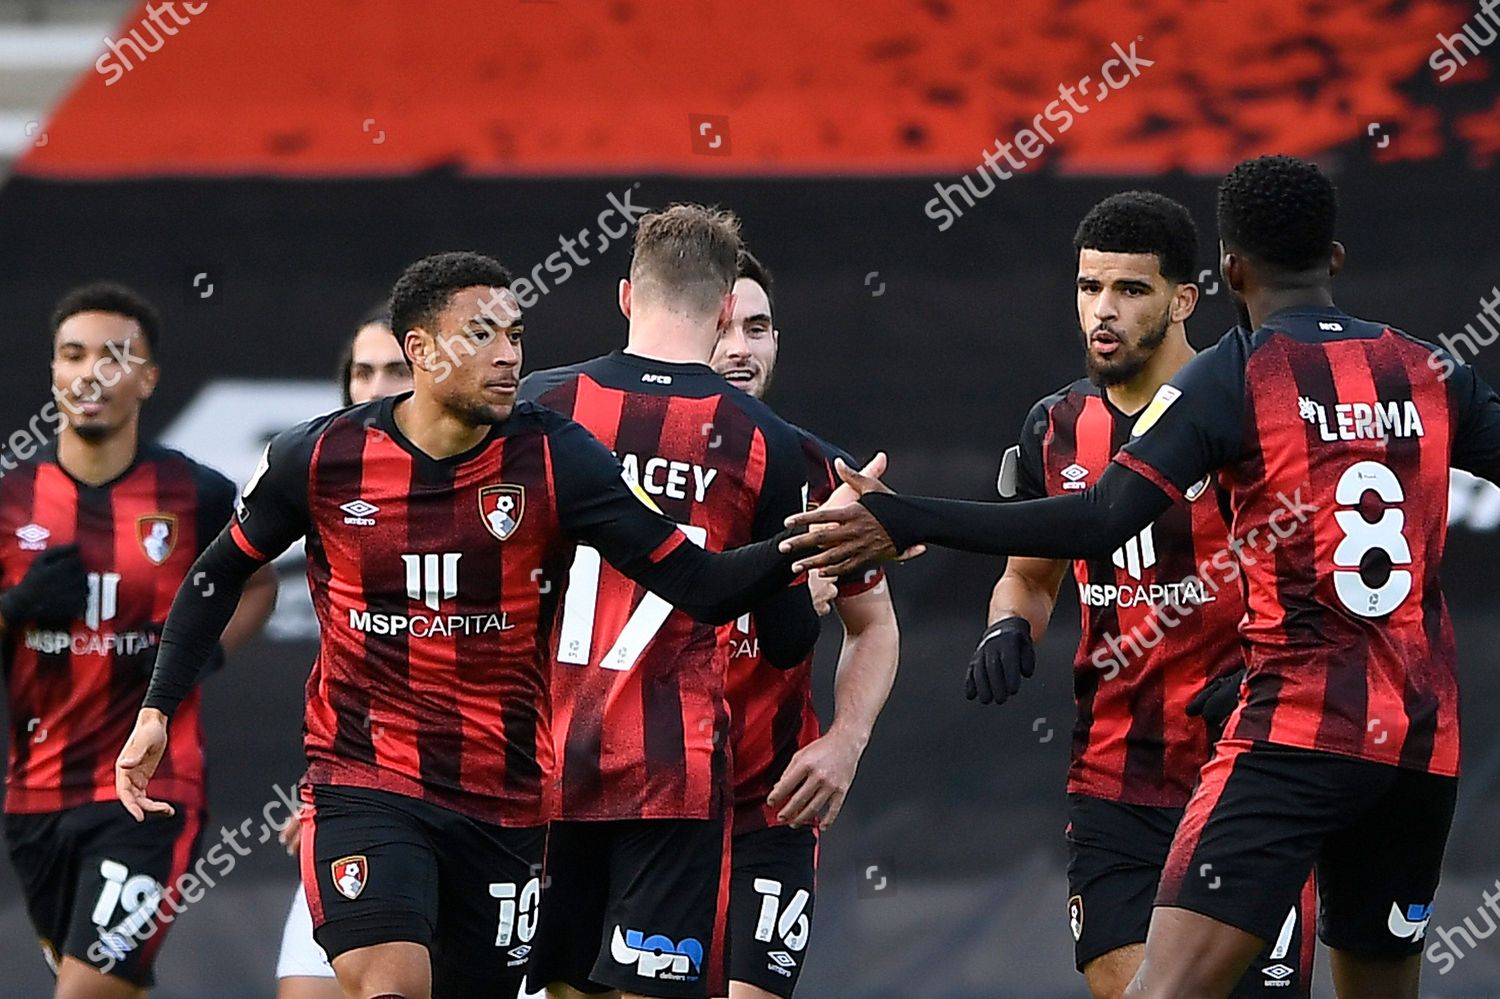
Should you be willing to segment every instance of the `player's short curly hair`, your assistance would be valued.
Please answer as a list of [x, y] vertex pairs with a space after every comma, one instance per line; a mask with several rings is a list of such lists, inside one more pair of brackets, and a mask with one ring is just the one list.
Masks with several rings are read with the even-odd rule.
[[768, 268], [753, 254], [748, 249], [742, 248], [739, 252], [737, 258], [737, 279], [747, 279], [752, 280], [759, 284], [765, 293], [773, 315], [774, 311], [773, 277]]
[[1171, 198], [1149, 191], [1133, 190], [1112, 195], [1095, 205], [1079, 224], [1074, 237], [1074, 250], [1088, 249], [1118, 253], [1152, 253], [1158, 256], [1160, 271], [1167, 280], [1174, 283], [1187, 283], [1194, 280], [1198, 255], [1198, 231], [1191, 214], [1186, 207]]
[[1228, 248], [1235, 249], [1258, 261], [1290, 271], [1306, 271], [1327, 261], [1334, 238], [1337, 210], [1337, 191], [1332, 181], [1313, 163], [1285, 155], [1271, 155], [1248, 160], [1237, 165], [1224, 179], [1218, 190], [1217, 217], [1220, 237]]
[[473, 286], [510, 287], [512, 274], [495, 259], [475, 252], [456, 251], [436, 254], [421, 259], [408, 266], [392, 288], [388, 308], [392, 330], [400, 340], [408, 330], [419, 327], [431, 329], [439, 313], [446, 308], [454, 292]]
[[95, 311], [117, 315], [135, 321], [140, 329], [152, 357], [156, 357], [160, 334], [160, 317], [154, 306], [141, 294], [122, 284], [104, 281], [99, 281], [76, 287], [66, 292], [55, 305], [49, 324], [54, 336], [66, 320], [79, 313]]

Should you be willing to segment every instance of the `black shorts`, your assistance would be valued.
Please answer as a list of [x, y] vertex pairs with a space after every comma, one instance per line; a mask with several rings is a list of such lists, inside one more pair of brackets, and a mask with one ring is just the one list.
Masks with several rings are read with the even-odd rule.
[[786, 999], [792, 996], [804, 962], [814, 907], [817, 836], [811, 829], [776, 826], [737, 833], [732, 840], [727, 949], [729, 980], [747, 983]]
[[[1081, 972], [1091, 961], [1122, 947], [1145, 943], [1163, 869], [1184, 809], [1127, 804], [1081, 794], [1069, 794], [1068, 920], [1075, 940], [1075, 965]], [[1311, 879], [1305, 879], [1302, 889], [1283, 909], [1277, 931], [1231, 993], [1232, 999], [1250, 999], [1274, 994], [1289, 999], [1310, 996], [1314, 953], [1313, 930], [1316, 920], [1316, 896]]]
[[6, 842], [26, 898], [27, 909], [49, 964], [55, 969], [63, 956], [77, 959], [104, 973], [145, 988], [154, 984], [153, 964], [163, 941], [179, 909], [165, 904], [166, 892], [185, 873], [197, 851], [204, 819], [202, 812], [181, 808], [171, 817], [153, 816], [138, 824], [118, 802], [97, 802], [58, 812], [6, 815]]
[[728, 893], [728, 821], [689, 819], [640, 819], [629, 820], [553, 822], [548, 833], [542, 907], [527, 981], [534, 990], [559, 981], [587, 993], [621, 990], [653, 996], [699, 998], [725, 995], [724, 938]]
[[502, 827], [481, 822], [439, 806], [394, 793], [352, 787], [317, 785], [302, 790], [309, 809], [304, 816], [301, 851], [302, 877], [314, 926], [314, 938], [331, 959], [357, 948], [392, 942], [413, 942], [430, 949], [436, 995], [513, 994], [522, 981], [535, 927], [540, 890], [539, 874], [545, 839], [545, 827]]
[[1213, 759], [1206, 765], [1171, 850], [1157, 903], [1192, 910], [1269, 940], [1274, 937], [1287, 904], [1315, 866], [1320, 899], [1320, 937], [1330, 947], [1373, 959], [1398, 959], [1419, 953], [1434, 897], [1457, 794], [1457, 779], [1331, 754], [1257, 741], [1229, 740], [1219, 742]]

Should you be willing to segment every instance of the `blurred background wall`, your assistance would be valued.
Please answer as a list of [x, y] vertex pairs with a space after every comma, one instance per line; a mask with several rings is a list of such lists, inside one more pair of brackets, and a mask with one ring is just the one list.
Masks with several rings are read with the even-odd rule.
[[[860, 455], [887, 448], [895, 488], [991, 498], [997, 461], [1032, 402], [1080, 373], [1071, 231], [1093, 202], [1126, 186], [1156, 189], [1188, 204], [1202, 228], [1203, 301], [1188, 328], [1195, 345], [1208, 346], [1234, 321], [1213, 260], [1216, 179], [1239, 158], [1274, 151], [1316, 157], [1339, 181], [1350, 264], [1337, 289], [1343, 307], [1429, 338], [1461, 331], [1500, 290], [1499, 211], [1500, 94], [1492, 49], [1453, 41], [1466, 25], [1483, 39], [1476, 9], [1459, 2], [980, 2], [883, 0], [858, 6], [551, 0], [212, 2], [141, 59], [124, 39], [151, 41], [145, 9], [119, 3], [0, 0], [0, 145], [11, 173], [0, 194], [0, 437], [26, 424], [47, 399], [48, 310], [66, 287], [98, 276], [126, 280], [156, 300], [165, 315], [162, 387], [146, 411], [146, 429], [243, 481], [267, 436], [337, 403], [332, 370], [353, 325], [415, 256], [453, 247], [487, 251], [547, 285], [528, 317], [528, 368], [589, 357], [624, 343], [613, 293], [630, 251], [611, 207], [700, 199], [736, 209], [750, 244], [775, 272], [783, 354], [771, 401], [783, 414]], [[825, 838], [817, 925], [801, 996], [1047, 999], [1086, 995], [1071, 965], [1062, 835], [1076, 614], [1066, 588], [1034, 682], [1002, 709], [964, 702], [960, 682], [1000, 561], [936, 552], [892, 574], [904, 634], [902, 671], [841, 821]], [[1500, 876], [1492, 829], [1500, 818], [1500, 730], [1487, 722], [1500, 698], [1494, 570], [1500, 550], [1500, 489], [1455, 479], [1446, 578], [1461, 645], [1467, 774], [1430, 936], [1474, 913]], [[315, 636], [296, 565], [287, 565], [279, 613], [268, 633], [209, 682], [206, 710], [214, 829], [253, 816], [300, 772], [300, 703]], [[267, 842], [180, 920], [158, 966], [165, 998], [267, 996], [295, 866]], [[0, 866], [0, 997], [38, 996], [49, 990], [8, 864]], [[1050, 141], [1008, 180], [985, 183], [974, 171], [998, 139], [1010, 141], [1086, 75], [1069, 128], [1044, 118]], [[1424, 997], [1500, 997], [1500, 944], [1490, 938], [1442, 975], [1430, 964]], [[587, 228], [586, 263], [559, 280], [559, 241]], [[1131, 49], [1144, 64], [1119, 87], [1100, 85], [1102, 65]], [[826, 634], [818, 691], [826, 706], [837, 636]], [[1500, 383], [1499, 346], [1474, 363]]]

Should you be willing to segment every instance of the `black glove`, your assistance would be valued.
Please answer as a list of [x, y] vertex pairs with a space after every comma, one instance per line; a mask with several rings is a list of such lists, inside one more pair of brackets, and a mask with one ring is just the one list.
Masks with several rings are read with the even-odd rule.
[[83, 614], [88, 598], [87, 575], [78, 554], [79, 546], [75, 543], [48, 548], [36, 557], [19, 583], [0, 595], [0, 614], [8, 628], [14, 629], [28, 623], [59, 624], [70, 622]]
[[1197, 694], [1191, 699], [1186, 707], [1186, 715], [1193, 717], [1202, 717], [1217, 739], [1238, 703], [1240, 688], [1245, 676], [1245, 667], [1236, 670], [1213, 679]]
[[1021, 679], [1032, 677], [1036, 665], [1029, 621], [1019, 616], [1011, 616], [991, 624], [984, 634], [970, 661], [966, 681], [966, 697], [984, 704], [1005, 702], [1009, 696], [1019, 691]]

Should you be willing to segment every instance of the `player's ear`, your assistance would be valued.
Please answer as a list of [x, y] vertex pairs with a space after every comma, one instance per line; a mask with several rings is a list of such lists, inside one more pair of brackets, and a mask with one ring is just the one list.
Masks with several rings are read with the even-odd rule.
[[1346, 260], [1346, 249], [1340, 241], [1335, 240], [1330, 246], [1329, 276], [1337, 276], [1342, 270]]
[[142, 401], [149, 399], [154, 393], [159, 382], [160, 372], [159, 367], [153, 359], [143, 366], [140, 380], [138, 382], [138, 398]]
[[631, 316], [631, 310], [632, 288], [629, 279], [620, 279], [618, 294], [618, 303], [620, 310], [625, 318], [629, 319]]
[[1175, 287], [1171, 306], [1170, 317], [1173, 324], [1185, 322], [1194, 312], [1200, 297], [1200, 290], [1197, 284], [1192, 282], [1182, 282]]
[[1245, 261], [1241, 256], [1231, 251], [1225, 250], [1222, 255], [1220, 268], [1222, 278], [1232, 291], [1242, 293], [1245, 287], [1246, 279]]
[[424, 330], [416, 328], [406, 330], [402, 337], [403, 350], [413, 370], [419, 370], [426, 371], [430, 370], [431, 340]]

